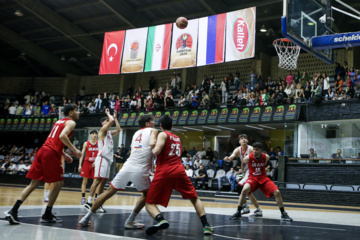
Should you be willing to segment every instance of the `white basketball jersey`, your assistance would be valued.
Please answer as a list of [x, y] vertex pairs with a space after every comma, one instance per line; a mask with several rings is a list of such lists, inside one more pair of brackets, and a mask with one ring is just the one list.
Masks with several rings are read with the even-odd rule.
[[152, 128], [143, 128], [139, 130], [133, 135], [131, 147], [131, 152], [130, 156], [126, 162], [125, 161], [124, 167], [126, 166], [129, 172], [130, 171], [138, 172], [140, 171], [147, 172], [151, 170], [152, 166], [153, 158], [152, 149], [150, 145], [150, 137]]
[[[241, 162], [244, 158], [245, 157], [249, 155], [252, 150], [253, 152], [253, 147], [248, 145], [247, 144], [247, 149], [245, 150], [246, 149], [242, 149], [241, 145], [239, 148], [240, 156], [240, 160]], [[248, 165], [247, 163], [244, 170], [247, 171], [248, 169]]]
[[114, 155], [113, 146], [113, 139], [111, 133], [111, 131], [108, 131], [106, 136], [101, 142], [99, 139], [98, 144], [98, 155], [97, 157], [105, 158], [107, 161], [112, 162], [113, 160], [113, 153]]

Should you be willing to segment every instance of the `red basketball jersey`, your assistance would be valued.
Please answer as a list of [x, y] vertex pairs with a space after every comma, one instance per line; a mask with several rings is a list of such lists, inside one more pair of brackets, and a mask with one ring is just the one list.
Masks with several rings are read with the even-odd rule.
[[94, 162], [96, 157], [98, 153], [98, 141], [95, 142], [97, 143], [92, 144], [91, 141], [87, 141], [86, 154], [85, 160], [87, 161]]
[[260, 159], [258, 160], [254, 157], [254, 153], [250, 153], [252, 154], [249, 154], [249, 161], [248, 165], [249, 173], [249, 177], [254, 177], [267, 176], [266, 173], [265, 167], [266, 163], [266, 154], [262, 153]]
[[156, 173], [159, 174], [163, 172], [166, 173], [170, 173], [174, 171], [184, 171], [184, 167], [182, 166], [182, 162], [181, 158], [182, 148], [180, 138], [176, 135], [170, 132], [167, 131], [163, 132], [167, 135], [167, 139], [165, 145], [159, 155], [157, 155], [156, 168]]
[[[43, 145], [52, 149], [58, 153], [58, 154], [62, 154], [65, 145], [61, 140], [59, 137], [61, 133], [65, 126], [65, 123], [72, 119], [67, 118], [63, 118], [63, 119], [57, 121], [53, 127], [47, 139]], [[68, 135], [69, 139], [72, 135], [73, 133], [73, 131]]]

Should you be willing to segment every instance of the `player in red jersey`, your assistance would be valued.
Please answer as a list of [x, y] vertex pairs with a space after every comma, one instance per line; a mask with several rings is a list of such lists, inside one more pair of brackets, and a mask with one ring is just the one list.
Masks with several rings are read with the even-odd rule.
[[6, 215], [6, 220], [8, 220], [10, 224], [19, 224], [18, 215], [18, 210], [20, 206], [35, 189], [44, 181], [48, 183], [53, 183], [53, 188], [49, 195], [49, 200], [45, 212], [41, 218], [41, 223], [49, 223], [62, 222], [62, 219], [55, 217], [52, 213], [52, 208], [63, 185], [63, 170], [61, 162], [61, 158], [64, 157], [67, 162], [71, 164], [72, 160], [70, 156], [63, 152], [65, 146], [69, 147], [77, 157], [81, 158], [81, 152], [71, 143], [69, 139], [72, 135], [76, 125], [75, 121], [79, 119], [79, 113], [77, 105], [73, 104], [68, 104], [63, 109], [65, 117], [55, 123], [47, 139], [43, 145], [38, 151], [29, 171], [26, 177], [32, 179], [30, 184], [24, 189], [13, 207]]
[[[86, 190], [86, 186], [89, 178], [94, 180], [94, 175], [95, 159], [98, 153], [97, 131], [98, 130], [91, 130], [90, 133], [91, 140], [90, 141], [86, 141], [83, 145], [82, 153], [82, 157], [79, 160], [79, 166], [78, 171], [79, 169], [80, 174], [83, 178], [81, 189], [82, 199], [80, 204], [82, 205], [85, 204], [86, 200], [85, 196]], [[95, 199], [99, 192], [99, 189], [98, 188], [95, 194]]]
[[146, 210], [158, 223], [148, 228], [145, 232], [149, 235], [156, 233], [159, 230], [169, 228], [169, 223], [164, 218], [156, 205], [157, 204], [167, 207], [173, 188], [182, 195], [183, 199], [189, 199], [194, 206], [203, 226], [204, 235], [212, 235], [214, 231], [208, 223], [204, 207], [201, 201], [197, 196], [195, 189], [186, 173], [182, 164], [181, 156], [182, 150], [180, 139], [178, 136], [170, 132], [172, 127], [172, 119], [169, 115], [165, 115], [159, 119], [160, 126], [163, 131], [158, 136], [155, 147], [152, 151], [157, 157], [157, 162], [155, 176], [150, 186], [146, 200]]
[[246, 164], [248, 164], [249, 174], [248, 180], [246, 182], [241, 193], [240, 198], [239, 204], [236, 213], [232, 217], [233, 220], [241, 218], [241, 210], [243, 209], [243, 205], [246, 201], [246, 196], [250, 193], [252, 193], [259, 189], [264, 193], [266, 197], [270, 197], [275, 196], [276, 201], [280, 209], [281, 213], [281, 220], [286, 221], [292, 221], [292, 220], [284, 209], [284, 206], [281, 194], [277, 187], [272, 180], [270, 180], [266, 173], [265, 166], [270, 157], [266, 154], [262, 153], [262, 143], [256, 142], [252, 145], [253, 149], [253, 153], [250, 154], [243, 159], [241, 166], [243, 173], [245, 168]]

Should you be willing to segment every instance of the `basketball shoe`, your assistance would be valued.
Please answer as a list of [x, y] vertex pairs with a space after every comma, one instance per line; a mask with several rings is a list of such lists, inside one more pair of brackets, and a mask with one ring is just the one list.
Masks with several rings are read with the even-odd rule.
[[248, 206], [244, 207], [243, 208], [241, 211], [241, 215], [250, 213], [250, 210]]
[[86, 203], [86, 199], [87, 198], [83, 197], [80, 204], [83, 205]]
[[241, 213], [237, 211], [235, 211], [237, 212], [233, 214], [232, 217], [228, 218], [231, 220], [237, 220], [241, 219]]
[[90, 213], [92, 207], [92, 203], [87, 202], [83, 205], [85, 209], [86, 208]]
[[41, 218], [41, 223], [59, 223], [63, 222], [63, 219], [60, 218], [55, 216], [51, 213], [52, 214], [43, 214]]
[[125, 229], [140, 229], [145, 227], [145, 224], [134, 221], [132, 222], [126, 221], [124, 225]]
[[18, 219], [18, 213], [16, 212], [14, 212], [10, 210], [10, 211], [7, 212], [5, 218], [5, 219], [9, 221], [10, 224], [20, 224], [20, 223]]
[[154, 234], [160, 230], [165, 229], [167, 229], [169, 226], [169, 224], [167, 220], [163, 220], [154, 225], [149, 227], [149, 228], [146, 229], [146, 234], [150, 235]]
[[251, 214], [250, 215], [250, 216], [257, 217], [262, 217], [263, 215], [262, 210], [261, 209], [257, 209]]
[[289, 221], [290, 222], [294, 220], [290, 217], [289, 216], [287, 213], [288, 212], [284, 212], [283, 214], [282, 212], [281, 219], [283, 221]]
[[[100, 206], [97, 210], [96, 213], [106, 213], [107, 211], [102, 207], [104, 206]], [[90, 209], [91, 209], [91, 208], [90, 207]]]
[[86, 227], [90, 225], [90, 216], [92, 216], [88, 214], [84, 216], [79, 222], [79, 223], [82, 227]]
[[211, 227], [211, 226], [208, 225], [203, 228], [204, 235], [213, 235], [214, 231]]

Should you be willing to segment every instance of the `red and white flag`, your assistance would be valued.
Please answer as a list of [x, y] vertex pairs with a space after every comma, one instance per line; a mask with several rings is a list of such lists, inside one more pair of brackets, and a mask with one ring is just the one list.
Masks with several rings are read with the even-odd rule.
[[121, 60], [123, 49], [125, 33], [125, 29], [124, 31], [107, 32], [104, 37], [104, 41], [99, 74], [119, 74], [120, 72], [120, 68]]

